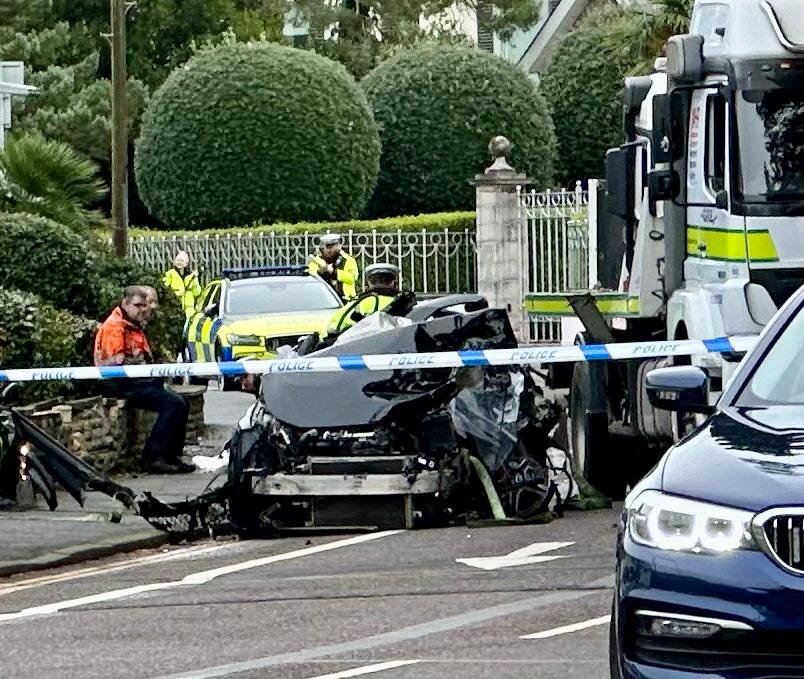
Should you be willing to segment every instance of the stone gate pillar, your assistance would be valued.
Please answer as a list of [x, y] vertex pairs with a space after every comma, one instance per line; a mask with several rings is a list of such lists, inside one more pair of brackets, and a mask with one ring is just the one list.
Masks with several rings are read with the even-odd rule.
[[513, 328], [520, 342], [528, 342], [527, 317], [522, 308], [526, 276], [527, 254], [521, 244], [526, 235], [519, 219], [519, 206], [517, 187], [524, 187], [528, 182], [525, 175], [517, 173], [506, 161], [513, 145], [506, 137], [496, 136], [490, 141], [489, 150], [494, 159], [494, 163], [470, 182], [476, 187], [476, 241], [478, 276], [477, 283], [478, 293], [485, 296], [492, 307], [504, 308], [508, 311]]

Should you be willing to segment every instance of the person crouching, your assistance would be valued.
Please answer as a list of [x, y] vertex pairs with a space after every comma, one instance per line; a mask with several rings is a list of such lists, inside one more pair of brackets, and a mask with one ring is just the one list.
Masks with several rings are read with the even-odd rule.
[[[115, 378], [100, 381], [105, 396], [125, 399], [130, 406], [157, 413], [157, 418], [142, 451], [143, 463], [147, 471], [154, 473], [180, 473], [193, 471], [196, 467], [181, 460], [185, 441], [189, 408], [187, 401], [180, 395], [166, 389], [162, 378]], [[124, 292], [124, 298], [101, 325], [95, 338], [94, 349], [94, 362], [96, 366], [112, 366], [139, 365], [153, 363], [150, 346], [143, 327], [154, 311], [145, 286], [128, 286]]]

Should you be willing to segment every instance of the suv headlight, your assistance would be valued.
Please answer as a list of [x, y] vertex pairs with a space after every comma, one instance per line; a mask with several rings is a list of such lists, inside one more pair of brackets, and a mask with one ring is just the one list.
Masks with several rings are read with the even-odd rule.
[[226, 337], [231, 345], [262, 345], [262, 338], [257, 335], [230, 334]]
[[722, 553], [742, 549], [753, 550], [758, 548], [752, 536], [750, 528], [753, 514], [742, 510], [682, 498], [655, 491], [649, 490], [643, 492], [628, 504], [628, 529], [630, 537], [637, 543], [659, 549], [697, 553]]

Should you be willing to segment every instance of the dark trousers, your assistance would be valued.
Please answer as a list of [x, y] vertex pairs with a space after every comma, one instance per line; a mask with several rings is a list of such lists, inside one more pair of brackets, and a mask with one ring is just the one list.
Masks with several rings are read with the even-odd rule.
[[123, 380], [115, 384], [105, 383], [105, 395], [116, 398], [124, 398], [130, 406], [157, 413], [157, 419], [144, 446], [142, 455], [144, 462], [149, 463], [159, 458], [169, 461], [173, 461], [179, 458], [183, 451], [185, 441], [189, 408], [188, 402], [181, 396], [164, 388], [164, 383], [162, 379]]

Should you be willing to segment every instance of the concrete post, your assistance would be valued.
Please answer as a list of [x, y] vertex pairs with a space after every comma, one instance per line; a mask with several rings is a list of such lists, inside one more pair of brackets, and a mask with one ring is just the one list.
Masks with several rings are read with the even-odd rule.
[[498, 135], [490, 141], [489, 150], [494, 159], [494, 163], [470, 182], [476, 187], [476, 235], [478, 278], [478, 293], [486, 297], [491, 307], [503, 308], [508, 311], [513, 328], [520, 342], [528, 342], [529, 336], [526, 315], [522, 309], [526, 263], [524, 259], [522, 240], [524, 233], [519, 218], [519, 204], [517, 188], [529, 183], [525, 175], [517, 173], [507, 162], [512, 146], [510, 140]]

